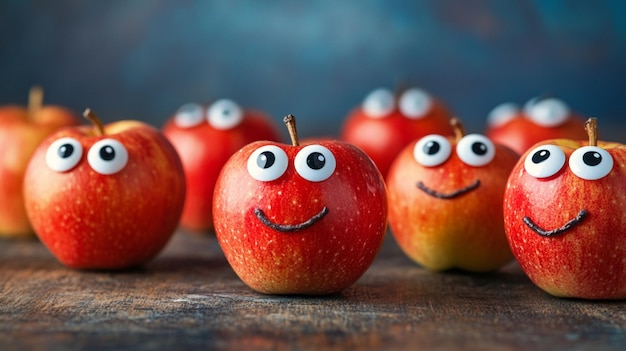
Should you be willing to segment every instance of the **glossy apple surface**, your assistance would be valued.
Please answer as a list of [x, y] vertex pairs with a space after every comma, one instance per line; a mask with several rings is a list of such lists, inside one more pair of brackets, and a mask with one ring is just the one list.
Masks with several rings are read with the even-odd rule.
[[626, 299], [626, 148], [623, 144], [599, 141], [595, 147], [584, 141], [557, 139], [542, 142], [524, 154], [510, 176], [505, 196], [504, 208], [506, 231], [513, 253], [526, 274], [538, 287], [555, 296], [591, 299]]
[[223, 168], [215, 188], [214, 207], [215, 229], [218, 241], [229, 263], [243, 282], [256, 291], [269, 294], [298, 294], [315, 295], [339, 292], [355, 283], [371, 264], [382, 244], [387, 225], [387, 204], [383, 179], [373, 163], [361, 150], [347, 143], [335, 141], [321, 141], [316, 144], [294, 146], [264, 141], [249, 144], [233, 155]]
[[384, 89], [376, 89], [366, 97], [362, 105], [352, 110], [346, 118], [342, 127], [340, 139], [353, 144], [365, 151], [372, 159], [382, 174], [386, 176], [392, 162], [400, 151], [408, 144], [417, 139], [429, 134], [453, 135], [453, 131], [450, 125], [451, 113], [442, 103], [423, 90], [412, 87], [396, 97], [391, 91]]
[[497, 269], [512, 259], [504, 231], [502, 206], [505, 186], [509, 173], [517, 161], [516, 154], [504, 146], [492, 143], [488, 138], [479, 134], [460, 135], [449, 137], [432, 134], [424, 137], [409, 145], [398, 155], [391, 168], [387, 179], [390, 225], [393, 236], [406, 255], [425, 268], [436, 271], [458, 268], [468, 271], [483, 272]]
[[169, 240], [177, 225], [184, 202], [185, 182], [182, 166], [176, 151], [159, 131], [142, 122], [126, 120], [112, 123], [103, 128], [103, 135], [92, 126], [83, 126], [60, 129], [42, 142], [35, 152], [26, 170], [24, 185], [24, 195], [27, 212], [36, 234], [59, 261], [69, 267], [83, 269], [122, 269], [142, 264], [156, 256]]
[[280, 136], [272, 120], [267, 116], [259, 111], [253, 110], [244, 110], [231, 100], [224, 99], [215, 101], [209, 108], [196, 104], [187, 104], [181, 107], [177, 112], [166, 124], [162, 130], [165, 135], [175, 147], [181, 158], [185, 172], [187, 184], [186, 200], [180, 224], [184, 228], [192, 230], [205, 231], [213, 228], [212, 204], [213, 191], [219, 172], [230, 156], [242, 147], [251, 142], [259, 140], [267, 140], [276, 141], [280, 140]]
[[485, 134], [496, 143], [507, 146], [520, 155], [524, 153], [533, 145], [544, 140], [560, 138], [578, 140], [586, 139], [587, 135], [584, 129], [584, 119], [570, 109], [568, 105], [556, 98], [539, 98], [529, 101], [522, 109], [511, 103], [501, 104], [492, 110], [488, 119], [488, 126]]
[[26, 214], [22, 192], [22, 187], [25, 170], [30, 157], [41, 141], [57, 129], [61, 127], [80, 124], [78, 117], [70, 110], [61, 106], [49, 105], [43, 105], [43, 92], [38, 87], [34, 87], [31, 91], [29, 106], [8, 105], [0, 107], [0, 236], [7, 237], [32, 237], [33, 233]]

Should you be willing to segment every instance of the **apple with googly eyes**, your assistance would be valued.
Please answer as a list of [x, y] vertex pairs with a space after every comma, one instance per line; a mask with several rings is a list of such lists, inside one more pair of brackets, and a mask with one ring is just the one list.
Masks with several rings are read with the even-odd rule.
[[511, 261], [512, 257], [504, 231], [502, 203], [507, 179], [518, 158], [516, 154], [507, 147], [494, 143], [482, 134], [465, 134], [459, 120], [453, 117], [452, 122], [456, 132], [454, 137], [431, 134], [409, 144], [397, 157], [391, 166], [387, 180], [389, 211], [389, 222], [392, 234], [399, 246], [408, 257], [428, 270], [441, 271], [455, 268], [471, 272], [483, 272], [492, 271]]
[[83, 115], [92, 121], [92, 126], [85, 125], [60, 129], [44, 140], [35, 151], [26, 169], [23, 189], [27, 213], [36, 234], [41, 241], [58, 260], [67, 267], [79, 269], [103, 269], [112, 270], [130, 268], [144, 263], [156, 256], [166, 244], [176, 229], [184, 203], [185, 189], [185, 178], [181, 162], [174, 148], [158, 130], [142, 122], [130, 120], [118, 121], [104, 126], [88, 108]]
[[216, 180], [219, 172], [230, 156], [242, 147], [251, 142], [259, 140], [280, 141], [280, 136], [274, 123], [271, 119], [260, 111], [243, 109], [234, 101], [227, 99], [221, 99], [214, 102], [208, 107], [191, 103], [181, 106], [175, 114], [164, 126], [163, 132], [174, 146], [179, 154], [183, 164], [187, 182], [187, 191], [184, 209], [181, 217], [180, 226], [186, 229], [197, 231], [207, 231], [213, 229], [212, 202], [212, 196]]
[[382, 245], [387, 225], [387, 204], [384, 180], [370, 158], [354, 145], [339, 141], [325, 141], [304, 145], [299, 144], [295, 130], [295, 118], [290, 115], [284, 118], [292, 138], [292, 145], [261, 141], [250, 143], [233, 155], [223, 168], [216, 184], [213, 207], [216, 237], [228, 262], [242, 281], [255, 291], [267, 294], [287, 294], [320, 295], [336, 293], [354, 284], [370, 266]]
[[596, 119], [592, 118], [587, 121], [588, 140], [555, 139], [542, 142], [536, 145], [523, 155], [513, 170], [507, 184], [504, 201], [504, 210], [506, 234], [513, 253], [523, 270], [535, 285], [553, 296], [589, 299], [626, 299], [626, 145], [618, 143], [597, 140]]
[[365, 151], [372, 159], [382, 174], [386, 176], [391, 163], [397, 155], [406, 145], [419, 138], [429, 134], [453, 135], [453, 131], [450, 125], [451, 113], [444, 104], [422, 89], [410, 88], [397, 95], [387, 89], [379, 88], [368, 94], [361, 105], [351, 111], [345, 120], [341, 130], [340, 139], [353, 144]]
[[559, 99], [551, 97], [541, 97], [532, 99], [521, 108], [513, 103], [504, 103], [497, 106], [489, 113], [485, 135], [495, 142], [509, 147], [520, 155], [527, 151], [533, 145], [544, 140], [561, 138], [577, 140], [587, 138], [584, 129], [584, 118], [571, 110], [567, 104]]

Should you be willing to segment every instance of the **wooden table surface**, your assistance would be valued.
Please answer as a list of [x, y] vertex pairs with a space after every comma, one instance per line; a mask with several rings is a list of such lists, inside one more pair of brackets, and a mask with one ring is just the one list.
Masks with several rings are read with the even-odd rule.
[[511, 263], [496, 273], [479, 275], [460, 272], [432, 273], [420, 268], [401, 253], [390, 235], [373, 265], [355, 285], [339, 294], [323, 297], [268, 296], [253, 292], [241, 282], [227, 264], [213, 235], [177, 232], [162, 254], [140, 269], [122, 272], [99, 272], [71, 270], [60, 265], [37, 240], [0, 241], [0, 350], [55, 350], [59, 349], [114, 350], [164, 349], [168, 350], [225, 349], [243, 350], [266, 349], [312, 349], [335, 350], [399, 349], [536, 350], [626, 350], [626, 302], [597, 302], [554, 298], [539, 290], [525, 277], [516, 263]]

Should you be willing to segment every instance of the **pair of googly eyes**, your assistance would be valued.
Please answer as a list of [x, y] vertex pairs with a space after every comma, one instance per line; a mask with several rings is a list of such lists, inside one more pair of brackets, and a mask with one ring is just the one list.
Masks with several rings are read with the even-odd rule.
[[174, 118], [174, 122], [181, 128], [189, 128], [197, 126], [206, 121], [214, 128], [220, 130], [228, 130], [240, 124], [243, 119], [244, 114], [242, 109], [233, 101], [226, 99], [222, 99], [216, 101], [212, 104], [206, 110], [202, 105], [194, 103], [189, 103], [184, 105], [179, 108]]
[[[432, 99], [429, 94], [419, 89], [413, 88], [404, 92], [398, 99], [398, 108], [403, 115], [411, 119], [420, 119], [426, 116], [432, 106]], [[366, 115], [373, 118], [382, 118], [390, 114], [396, 108], [396, 100], [395, 95], [390, 91], [382, 88], [372, 91], [366, 98], [363, 103], [362, 108]]]
[[[610, 172], [613, 166], [613, 159], [609, 153], [604, 149], [594, 146], [584, 146], [575, 150], [571, 155], [569, 159], [569, 168], [577, 177], [587, 180], [596, 180], [604, 177]], [[559, 172], [563, 167], [566, 161], [566, 156], [562, 149], [555, 145], [543, 145], [535, 148], [528, 154], [524, 161], [524, 168], [530, 175], [536, 178], [547, 178], [552, 176]]]
[[[90, 148], [87, 154], [87, 159], [89, 164], [94, 171], [104, 175], [108, 175], [116, 173], [123, 169], [128, 161], [128, 153], [123, 144], [116, 140], [107, 138], [98, 141]], [[76, 166], [81, 160], [83, 153], [83, 148], [79, 141], [73, 138], [65, 137], [55, 141], [48, 147], [45, 160], [48, 167], [54, 171], [59, 172], [65, 172], [70, 170]]]
[[[301, 149], [296, 155], [294, 162], [294, 166], [297, 173], [306, 180], [313, 182], [319, 182], [327, 179], [333, 174], [336, 167], [336, 161], [332, 152], [324, 146], [318, 145], [308, 145]], [[248, 159], [247, 164], [248, 173], [256, 180], [267, 182], [277, 179], [284, 174], [287, 169], [289, 161], [287, 155], [284, 150], [277, 146], [273, 145], [266, 145], [255, 150]]]
[[[463, 137], [456, 145], [456, 152], [462, 162], [470, 166], [478, 167], [486, 165], [492, 161], [495, 156], [495, 147], [491, 140], [484, 136], [479, 134], [470, 134]], [[427, 167], [435, 167], [445, 162], [450, 156], [452, 152], [452, 145], [446, 137], [432, 134], [424, 137], [417, 142], [414, 147], [413, 154], [416, 161], [420, 164]]]
[[[538, 125], [545, 127], [552, 127], [557, 126], [565, 122], [568, 118], [570, 114], [570, 108], [562, 101], [555, 98], [535, 98], [526, 103], [523, 110], [525, 116]], [[494, 108], [490, 113], [488, 117], [488, 123], [492, 126], [500, 126], [515, 118], [521, 109], [516, 104], [510, 103], [504, 103]]]

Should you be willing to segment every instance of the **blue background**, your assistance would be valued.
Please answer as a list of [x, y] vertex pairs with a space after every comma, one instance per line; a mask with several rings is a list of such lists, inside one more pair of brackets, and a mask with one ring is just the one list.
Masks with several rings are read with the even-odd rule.
[[0, 5], [0, 103], [26, 103], [28, 88], [35, 83], [44, 86], [47, 103], [66, 105], [79, 113], [89, 106], [106, 121], [130, 118], [146, 121], [158, 127], [184, 102], [206, 102], [227, 96], [244, 106], [264, 110], [279, 122], [286, 113], [296, 114], [301, 136], [336, 135], [346, 114], [376, 87], [393, 87], [402, 81], [424, 88], [448, 104], [465, 122], [469, 131], [483, 132], [487, 114], [495, 105], [507, 101], [521, 103], [546, 92], [562, 99], [581, 114], [599, 117], [601, 139], [626, 140], [626, 2], [620, 0], [602, 1], [391, 1], [380, 0], [352, 1], [48, 1], [3, 0]]

